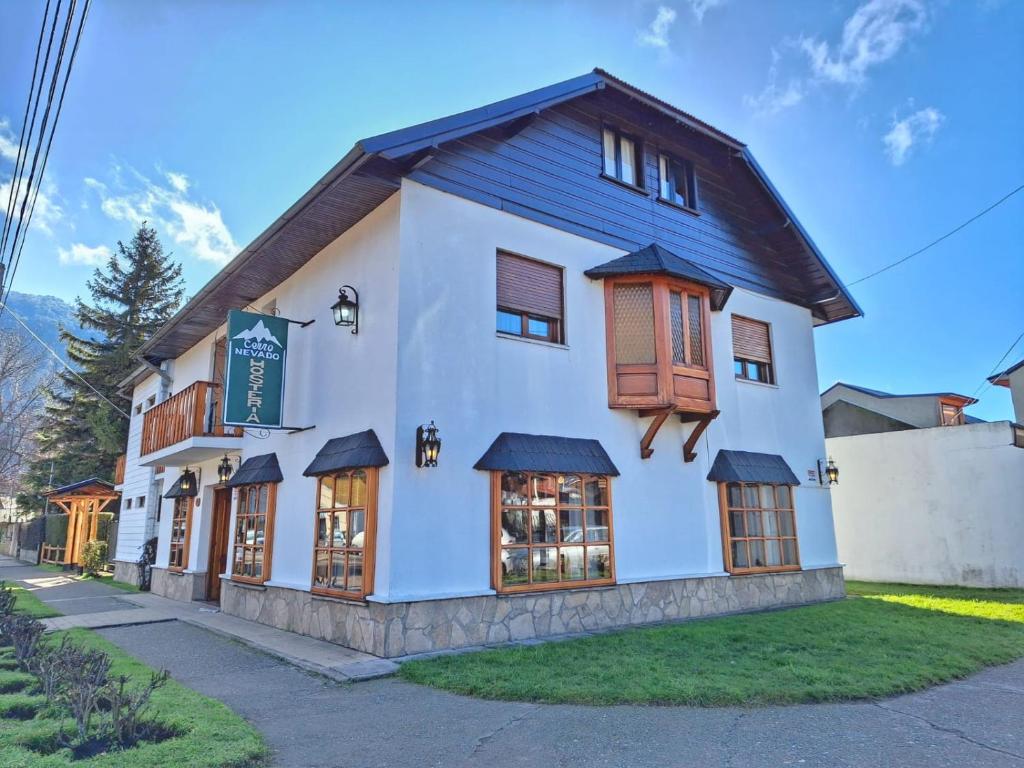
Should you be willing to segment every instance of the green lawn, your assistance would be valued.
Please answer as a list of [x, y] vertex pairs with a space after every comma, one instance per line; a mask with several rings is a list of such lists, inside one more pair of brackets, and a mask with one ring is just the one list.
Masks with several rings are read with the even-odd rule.
[[1024, 656], [1024, 590], [982, 590], [849, 582], [847, 600], [792, 609], [614, 632], [575, 640], [438, 657], [404, 664], [399, 674], [406, 680], [485, 698], [552, 703], [610, 704], [749, 705], [827, 701], [879, 697], [917, 690]]

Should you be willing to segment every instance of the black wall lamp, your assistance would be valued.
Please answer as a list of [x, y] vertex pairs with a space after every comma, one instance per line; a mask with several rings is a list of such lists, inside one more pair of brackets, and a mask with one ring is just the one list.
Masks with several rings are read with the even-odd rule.
[[839, 469], [831, 455], [826, 463], [823, 467], [823, 460], [817, 459], [819, 485], [826, 485], [826, 479], [829, 486], [838, 484], [839, 474]]
[[[339, 290], [338, 300], [332, 307], [335, 324], [341, 327], [352, 327], [351, 334], [357, 334], [359, 325], [359, 295], [355, 288], [349, 285], [343, 285]], [[347, 291], [352, 292], [354, 298], [350, 298]]]
[[[218, 466], [217, 470], [218, 474], [218, 479], [220, 484], [226, 484], [230, 479], [235, 469], [229, 456], [225, 454]], [[239, 465], [240, 463], [240, 456], [239, 458]]]
[[436, 467], [438, 455], [441, 447], [441, 441], [438, 435], [438, 431], [432, 419], [429, 424], [417, 427], [416, 434], [416, 467]]

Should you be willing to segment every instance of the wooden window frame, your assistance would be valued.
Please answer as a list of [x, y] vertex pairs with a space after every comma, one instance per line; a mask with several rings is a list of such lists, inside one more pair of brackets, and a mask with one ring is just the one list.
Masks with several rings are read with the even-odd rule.
[[[682, 158], [674, 153], [663, 151], [658, 151], [658, 182], [657, 199], [662, 202], [692, 213], [697, 213], [697, 187], [695, 165], [690, 161]], [[666, 168], [670, 170], [673, 163], [681, 168], [684, 175], [685, 192], [684, 194], [685, 202], [681, 203], [663, 196], [662, 189], [666, 180], [662, 173], [662, 163], [664, 159]]]
[[[377, 510], [379, 479], [379, 467], [354, 467], [317, 476], [315, 487], [313, 538], [312, 544], [311, 593], [321, 596], [364, 601], [367, 595], [373, 594], [376, 544]], [[366, 476], [366, 502], [363, 508], [365, 517], [363, 546], [361, 550], [363, 557], [363, 571], [360, 591], [354, 592], [316, 585], [316, 568], [318, 551], [328, 552], [329, 562], [335, 552], [347, 553], [356, 547], [319, 547], [318, 534], [319, 515], [323, 512], [329, 512], [333, 515], [342, 510], [347, 514], [352, 511], [353, 506], [322, 508], [320, 504], [322, 483], [324, 478], [348, 475], [359, 471], [364, 472]]]
[[[733, 358], [734, 364], [734, 374], [736, 380], [771, 385], [777, 385], [774, 354], [774, 346], [772, 338], [772, 324], [766, 321], [746, 316], [733, 314], [730, 320], [730, 330], [733, 340], [733, 347], [735, 351], [735, 333], [733, 327], [735, 319], [758, 324], [764, 326], [768, 340], [768, 361], [755, 360], [741, 355], [734, 354]], [[750, 368], [759, 365], [764, 366], [767, 374], [767, 381], [750, 375]], [[741, 371], [735, 371], [737, 363], [741, 367]]]
[[[639, 192], [647, 194], [646, 179], [645, 147], [643, 141], [639, 136], [623, 130], [612, 124], [602, 122], [600, 139], [601, 153], [601, 177]], [[634, 145], [636, 166], [633, 170], [637, 180], [631, 183], [622, 178], [622, 158], [621, 141], [622, 137], [632, 141]], [[615, 174], [610, 174], [605, 170], [607, 158], [605, 147], [604, 136], [605, 131], [611, 132], [614, 137], [615, 159], [614, 157]]]
[[[278, 483], [255, 483], [238, 486], [235, 503], [235, 514], [231, 531], [228, 559], [228, 567], [232, 581], [251, 584], [263, 584], [271, 578], [272, 554], [276, 513], [276, 499]], [[257, 494], [263, 486], [267, 488], [267, 508], [265, 514], [264, 539], [262, 544], [256, 543], [250, 544], [238, 541], [240, 517], [259, 517], [258, 513], [254, 515], [242, 511], [243, 499], [247, 499], [254, 490]], [[236, 552], [240, 547], [243, 552], [243, 563], [245, 562], [246, 550], [263, 549], [263, 568], [261, 577], [249, 576], [236, 572]]]
[[[725, 569], [731, 575], [742, 575], [798, 571], [802, 570], [799, 545], [799, 537], [795, 499], [797, 486], [787, 484], [753, 483], [734, 483], [720, 482], [718, 486], [720, 513], [721, 536], [723, 551], [723, 561]], [[756, 511], [791, 511], [793, 519], [793, 536], [745, 536], [735, 537], [731, 536], [729, 511], [750, 512], [756, 509], [745, 507], [730, 507], [728, 499], [728, 485], [739, 485], [742, 499], [744, 487], [755, 487], [760, 501], [760, 487], [765, 486], [772, 487], [776, 506], [770, 509], [757, 506]], [[755, 540], [780, 542], [780, 556], [782, 552], [781, 542], [785, 540], [793, 540], [797, 563], [793, 565], [737, 567], [733, 565], [731, 544], [735, 540], [748, 541]], [[786, 508], [778, 506], [778, 496], [775, 489], [780, 485], [784, 485], [789, 488], [791, 508]], [[781, 527], [776, 521], [776, 528], [781, 534]]]
[[[583, 484], [589, 479], [601, 478], [606, 481], [607, 495], [607, 506], [565, 505], [558, 503], [557, 496], [555, 505], [511, 505], [502, 503], [501, 492], [501, 479], [503, 474], [517, 470], [496, 470], [491, 472], [491, 540], [492, 588], [500, 594], [508, 594], [584, 588], [614, 585], [616, 581], [612, 485], [612, 476], [588, 473], [526, 472], [528, 485], [534, 476], [550, 476], [555, 478], [556, 485], [558, 476], [573, 475], [580, 477]], [[587, 562], [586, 542], [526, 543], [503, 545], [501, 541], [502, 526], [501, 521], [502, 511], [506, 508], [529, 510], [538, 508], [555, 512], [557, 530], [560, 526], [560, 512], [563, 508], [580, 510], [585, 528], [587, 509], [606, 509], [608, 517], [608, 541], [589, 542], [591, 546], [608, 546], [610, 576], [606, 579], [591, 579], [532, 583], [510, 586], [503, 585], [501, 555], [503, 549], [526, 548], [532, 572], [532, 549], [537, 548], [558, 548], [576, 546], [584, 548], [584, 562]]]
[[[185, 571], [188, 567], [193, 509], [195, 497], [182, 496], [173, 499], [173, 506], [171, 522], [171, 531], [169, 537], [169, 547], [168, 570], [179, 573]], [[180, 541], [175, 539], [174, 534], [176, 523], [184, 516], [184, 535]], [[179, 565], [172, 565], [174, 558], [174, 553], [177, 549], [181, 551], [181, 561]], [[184, 515], [179, 515], [180, 507], [185, 507]]]

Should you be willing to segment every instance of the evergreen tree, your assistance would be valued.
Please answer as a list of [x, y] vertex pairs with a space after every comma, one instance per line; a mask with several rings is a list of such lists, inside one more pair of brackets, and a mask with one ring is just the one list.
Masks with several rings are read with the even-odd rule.
[[61, 336], [67, 347], [68, 358], [84, 379], [104, 396], [100, 397], [78, 377], [66, 370], [60, 373], [57, 384], [48, 390], [48, 401], [38, 442], [39, 454], [26, 477], [26, 492], [20, 499], [25, 506], [40, 507], [38, 493], [52, 485], [57, 486], [92, 477], [111, 480], [116, 459], [124, 451], [129, 420], [117, 410], [129, 411], [128, 402], [117, 394], [118, 384], [139, 364], [136, 355], [142, 344], [174, 314], [184, 295], [180, 264], [172, 262], [164, 252], [155, 230], [143, 223], [127, 246], [119, 241], [117, 254], [112, 255], [104, 269], [97, 268], [87, 285], [92, 301], [88, 304], [78, 297], [74, 314], [84, 331], [80, 336], [63, 329]]

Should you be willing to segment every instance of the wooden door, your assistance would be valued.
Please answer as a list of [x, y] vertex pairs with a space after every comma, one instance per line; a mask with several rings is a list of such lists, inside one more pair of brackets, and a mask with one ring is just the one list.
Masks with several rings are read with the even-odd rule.
[[215, 491], [213, 503], [213, 510], [206, 594], [207, 600], [219, 602], [221, 587], [220, 575], [226, 571], [229, 542], [229, 532], [230, 514], [232, 491], [228, 488], [220, 488]]

